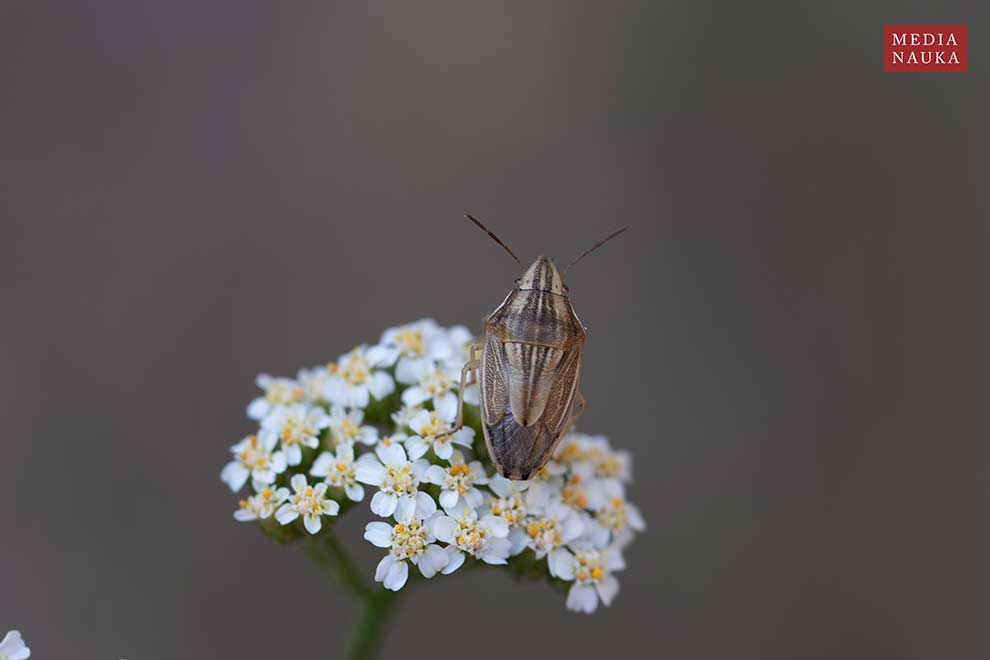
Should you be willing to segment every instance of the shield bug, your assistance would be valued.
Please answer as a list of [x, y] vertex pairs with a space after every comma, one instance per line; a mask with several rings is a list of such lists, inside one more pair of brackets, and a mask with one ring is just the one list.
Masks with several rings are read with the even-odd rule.
[[[510, 479], [526, 480], [548, 462], [560, 440], [584, 408], [585, 402], [578, 389], [586, 330], [573, 309], [563, 277], [551, 257], [540, 255], [524, 272], [501, 304], [483, 320], [483, 333], [470, 347], [470, 359], [462, 369], [455, 426], [447, 433], [453, 433], [463, 427], [464, 388], [480, 381], [482, 423], [485, 441], [492, 461], [500, 474]], [[484, 231], [522, 267], [522, 263], [506, 244], [474, 217], [467, 214], [468, 219]], [[564, 272], [593, 251], [627, 229], [622, 227], [585, 251], [568, 265]], [[577, 414], [571, 411], [577, 404]]]

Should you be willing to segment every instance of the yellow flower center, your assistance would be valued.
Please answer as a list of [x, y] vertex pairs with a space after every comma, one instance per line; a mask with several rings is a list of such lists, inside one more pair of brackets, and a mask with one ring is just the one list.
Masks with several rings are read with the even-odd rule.
[[400, 558], [408, 558], [416, 556], [422, 553], [426, 545], [427, 531], [419, 521], [415, 519], [406, 524], [399, 523], [393, 527], [392, 541], [390, 550], [393, 555]]
[[587, 504], [587, 499], [585, 491], [580, 485], [581, 477], [578, 475], [574, 475], [562, 490], [562, 495], [565, 502], [569, 505], [576, 508], [584, 508]]
[[336, 374], [352, 385], [361, 385], [367, 382], [370, 377], [370, 368], [365, 358], [360, 352], [354, 351], [344, 358], [341, 365], [333, 365], [331, 372]]
[[399, 468], [391, 467], [387, 467], [387, 475], [382, 485], [382, 490], [396, 495], [411, 494], [415, 494], [418, 483], [413, 474], [411, 465], [405, 465]]
[[448, 473], [445, 485], [447, 490], [456, 490], [458, 494], [462, 494], [473, 487], [476, 477], [472, 475], [469, 466], [463, 463], [458, 463], [453, 465], [448, 469]]
[[424, 339], [422, 331], [418, 330], [404, 330], [399, 332], [395, 337], [395, 343], [402, 353], [413, 358], [425, 354]]
[[458, 526], [454, 536], [455, 543], [459, 548], [472, 554], [477, 554], [483, 551], [487, 538], [488, 534], [478, 521], [471, 517], [465, 516], [457, 519]]
[[628, 517], [627, 509], [624, 501], [620, 498], [613, 498], [609, 504], [598, 511], [595, 518], [605, 527], [615, 531], [621, 530], [627, 525]]
[[[429, 422], [425, 424], [418, 429], [418, 434], [426, 440], [433, 440], [438, 435], [447, 431], [447, 425], [443, 420], [438, 417], [436, 411], [431, 411]], [[451, 436], [446, 436], [439, 442], [448, 442]]]
[[280, 433], [280, 437], [285, 445], [299, 444], [306, 438], [315, 435], [316, 429], [309, 425], [306, 421], [295, 416], [290, 416], [286, 421]]
[[509, 523], [514, 525], [519, 523], [525, 515], [525, 511], [522, 499], [518, 496], [509, 496], [511, 497], [494, 499], [489, 507], [492, 514], [505, 520]]
[[603, 578], [605, 574], [604, 566], [601, 555], [598, 551], [593, 550], [585, 552], [576, 552], [575, 557], [577, 564], [575, 575], [578, 582], [586, 584], [592, 584], [597, 582]]
[[260, 469], [267, 469], [271, 456], [270, 451], [259, 445], [256, 436], [252, 435], [250, 438], [249, 446], [239, 454], [239, 459], [243, 466], [249, 470]]
[[557, 519], [555, 517], [547, 519], [540, 519], [532, 521], [527, 525], [527, 533], [534, 542], [538, 549], [546, 551], [559, 547], [562, 543], [562, 539]]
[[450, 390], [453, 385], [453, 381], [448, 377], [446, 373], [440, 370], [435, 370], [427, 373], [420, 381], [419, 387], [431, 395], [435, 396], [444, 394]]
[[265, 398], [269, 403], [280, 405], [287, 405], [302, 400], [303, 396], [303, 391], [301, 387], [278, 381], [269, 384], [266, 389]]
[[302, 493], [297, 493], [294, 497], [295, 506], [298, 512], [303, 515], [321, 515], [323, 512], [323, 503], [319, 498], [315, 497], [315, 493], [313, 487], [307, 486]]

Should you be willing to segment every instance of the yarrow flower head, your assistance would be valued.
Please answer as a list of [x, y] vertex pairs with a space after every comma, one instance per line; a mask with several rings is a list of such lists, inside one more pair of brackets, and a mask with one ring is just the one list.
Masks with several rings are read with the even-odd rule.
[[342, 444], [353, 444], [357, 442], [367, 445], [375, 445], [378, 438], [378, 431], [372, 426], [363, 425], [364, 412], [360, 409], [345, 410], [342, 406], [334, 405], [330, 410], [328, 421], [331, 443], [335, 446]]
[[299, 465], [302, 460], [302, 447], [315, 448], [319, 446], [319, 436], [322, 430], [330, 425], [330, 419], [321, 407], [301, 404], [294, 404], [276, 410], [262, 420], [260, 435], [264, 444], [269, 445], [279, 442], [282, 450], [285, 454], [287, 464], [291, 466]]
[[382, 548], [388, 548], [389, 551], [376, 567], [375, 582], [381, 582], [388, 590], [397, 591], [406, 583], [408, 576], [407, 560], [417, 566], [424, 577], [430, 578], [447, 565], [449, 558], [445, 551], [435, 543], [436, 538], [430, 529], [437, 512], [434, 506], [417, 507], [415, 514], [395, 523], [375, 522], [368, 523], [365, 530], [364, 538], [376, 546]]
[[322, 516], [336, 516], [339, 510], [339, 505], [336, 501], [326, 498], [327, 483], [319, 483], [315, 487], [309, 485], [305, 476], [298, 474], [292, 477], [291, 484], [295, 494], [288, 496], [288, 501], [279, 508], [275, 515], [279, 523], [283, 525], [289, 524], [302, 515], [305, 528], [310, 534], [316, 534], [322, 529]]
[[426, 472], [426, 480], [441, 487], [439, 498], [440, 505], [445, 508], [454, 508], [462, 498], [472, 509], [479, 508], [485, 497], [478, 487], [489, 482], [480, 461], [473, 461], [469, 464], [465, 462], [462, 452], [454, 450], [450, 458], [450, 464], [446, 466], [438, 465], [431, 465]]
[[343, 356], [336, 362], [328, 365], [329, 376], [324, 387], [324, 396], [329, 402], [343, 406], [363, 408], [369, 404], [371, 397], [379, 401], [396, 389], [392, 375], [384, 371], [372, 369], [365, 346], [359, 346]]
[[234, 512], [234, 518], [239, 521], [248, 521], [266, 519], [271, 517], [277, 507], [289, 498], [289, 491], [285, 488], [274, 489], [266, 484], [255, 485], [257, 493], [249, 498], [241, 500], [239, 504], [240, 508]]
[[435, 457], [442, 460], [448, 460], [453, 454], [453, 446], [457, 445], [467, 448], [473, 447], [474, 429], [466, 426], [452, 434], [448, 433], [451, 429], [456, 418], [456, 398], [443, 398], [434, 410], [422, 410], [410, 419], [408, 426], [414, 434], [406, 443], [410, 455], [415, 458], [423, 457], [431, 448]]
[[601, 550], [588, 547], [581, 547], [571, 551], [565, 548], [559, 548], [550, 553], [549, 562], [551, 573], [564, 580], [574, 582], [570, 589], [567, 597], [566, 606], [570, 609], [590, 614], [596, 610], [599, 600], [609, 606], [619, 590], [619, 582], [611, 573], [625, 568], [625, 563], [619, 550], [611, 547]]
[[260, 484], [267, 484], [272, 483], [277, 475], [286, 470], [287, 462], [282, 451], [273, 451], [277, 442], [277, 437], [269, 434], [261, 437], [254, 435], [248, 436], [229, 449], [236, 457], [224, 467], [221, 473], [221, 479], [235, 492], [241, 489], [250, 477]]
[[298, 382], [288, 378], [275, 378], [267, 374], [260, 374], [256, 380], [257, 386], [263, 390], [264, 394], [250, 402], [246, 413], [251, 419], [260, 420], [279, 408], [293, 404], [303, 400], [304, 392]]
[[476, 509], [463, 500], [457, 508], [446, 509], [446, 515], [438, 516], [433, 523], [433, 533], [440, 540], [448, 544], [446, 550], [449, 556], [449, 561], [443, 572], [447, 575], [463, 565], [466, 553], [489, 564], [505, 564], [512, 548], [512, 544], [507, 538], [509, 531], [508, 523], [502, 518], [489, 514], [480, 517]]
[[375, 486], [379, 489], [372, 498], [371, 505], [372, 512], [383, 517], [395, 516], [397, 520], [408, 520], [412, 517], [418, 501], [422, 502], [418, 488], [429, 466], [428, 462], [421, 459], [410, 461], [400, 442], [390, 441], [376, 446], [374, 454], [365, 454], [359, 459], [355, 475], [356, 480], [369, 485]]
[[449, 575], [466, 566], [484, 564], [503, 566], [521, 576], [545, 579], [558, 587], [569, 583], [565, 606], [573, 611], [594, 612], [600, 603], [610, 605], [619, 590], [617, 575], [625, 566], [621, 552], [646, 528], [644, 517], [626, 495], [632, 480], [631, 454], [613, 448], [605, 437], [572, 433], [563, 439], [550, 462], [527, 481], [512, 481], [496, 474], [489, 460], [481, 430], [477, 384], [465, 391], [464, 427], [451, 434], [458, 413], [457, 391], [473, 338], [464, 326], [445, 328], [428, 318], [384, 331], [378, 344], [358, 346], [330, 363], [297, 370], [295, 378], [260, 375], [256, 381], [263, 393], [248, 404], [248, 416], [258, 428], [230, 448], [232, 455], [220, 477], [235, 493], [251, 483], [233, 515], [237, 521], [254, 522], [268, 535], [280, 541], [311, 539], [310, 552], [322, 552], [321, 540], [333, 541], [335, 549], [320, 562], [339, 562], [333, 522], [337, 516], [356, 508], [365, 518], [364, 539], [386, 551], [373, 576], [386, 590], [398, 591], [411, 581], [410, 565], [424, 578]]
[[334, 452], [323, 452], [316, 459], [310, 471], [310, 475], [324, 478], [329, 487], [343, 490], [348, 498], [353, 501], [358, 502], [363, 500], [365, 493], [363, 486], [356, 482], [356, 467], [354, 459], [355, 455], [353, 445], [344, 443], [338, 444]]

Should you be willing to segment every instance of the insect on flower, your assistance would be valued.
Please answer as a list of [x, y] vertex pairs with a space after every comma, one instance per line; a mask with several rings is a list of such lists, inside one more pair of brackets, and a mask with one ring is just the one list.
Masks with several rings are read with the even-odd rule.
[[[484, 321], [482, 338], [470, 347], [470, 358], [461, 371], [456, 423], [447, 434], [455, 433], [463, 427], [464, 390], [480, 378], [482, 426], [488, 451], [499, 473], [510, 479], [525, 480], [547, 463], [560, 440], [584, 407], [584, 400], [578, 388], [586, 330], [571, 305], [568, 289], [552, 258], [541, 255], [526, 270], [502, 303]], [[521, 263], [511, 249], [474, 217], [466, 216], [501, 246], [522, 267]], [[565, 271], [609, 240], [623, 232], [623, 227], [598, 242], [570, 263]], [[576, 402], [579, 411], [571, 412]]]

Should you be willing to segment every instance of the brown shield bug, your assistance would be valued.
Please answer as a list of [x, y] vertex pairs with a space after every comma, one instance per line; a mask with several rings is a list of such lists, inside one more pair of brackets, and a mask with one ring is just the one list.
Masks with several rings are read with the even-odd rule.
[[[469, 358], [461, 373], [456, 424], [448, 433], [457, 432], [463, 425], [463, 400], [465, 388], [480, 381], [482, 427], [489, 454], [498, 472], [509, 479], [526, 480], [547, 463], [560, 440], [584, 408], [585, 402], [578, 389], [586, 330], [571, 305], [568, 289], [552, 258], [540, 255], [526, 270], [502, 303], [484, 319], [482, 335], [470, 347]], [[492, 238], [522, 267], [521, 263], [511, 249], [474, 217], [467, 214], [469, 219]], [[606, 242], [627, 229], [623, 227], [598, 242], [570, 263], [565, 271]], [[579, 411], [571, 413], [575, 402]]]

